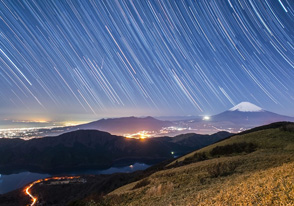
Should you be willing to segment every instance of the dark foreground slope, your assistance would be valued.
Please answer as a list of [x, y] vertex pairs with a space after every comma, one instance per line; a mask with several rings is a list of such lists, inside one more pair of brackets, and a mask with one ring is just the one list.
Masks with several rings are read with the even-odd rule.
[[[169, 164], [162, 170], [140, 180], [119, 188], [108, 194], [102, 197], [92, 196], [91, 205], [156, 205], [160, 206], [171, 205], [255, 205], [293, 205], [294, 203], [294, 135], [294, 123], [279, 123], [253, 130], [245, 134], [237, 135], [191, 153], [176, 160]], [[79, 203], [86, 205], [90, 202], [89, 198], [86, 198]]]
[[94, 130], [80, 130], [72, 132], [66, 133], [56, 137], [48, 137], [30, 140], [12, 139], [0, 139], [0, 172], [4, 173], [8, 173], [14, 170], [25, 170], [43, 172], [64, 172], [78, 169], [91, 168], [97, 168], [102, 169], [114, 166], [132, 164], [135, 162], [140, 162], [150, 164], [173, 158], [173, 154], [181, 155], [217, 141], [228, 137], [231, 133], [217, 133], [213, 135], [198, 135], [194, 134], [188, 138], [191, 142], [194, 138], [195, 140], [193, 144], [186, 145], [181, 142], [172, 141], [170, 137], [147, 139], [129, 139], [124, 137], [112, 135], [108, 133]]

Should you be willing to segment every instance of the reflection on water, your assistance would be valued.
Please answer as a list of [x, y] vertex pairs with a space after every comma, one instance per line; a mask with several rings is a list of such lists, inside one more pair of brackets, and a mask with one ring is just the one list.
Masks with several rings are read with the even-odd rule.
[[[29, 172], [25, 171], [27, 172], [22, 172], [15, 174], [5, 175], [1, 175], [0, 173], [0, 194], [3, 194], [22, 187], [29, 183], [39, 179], [41, 179], [52, 176], [49, 174], [33, 173]], [[132, 172], [138, 170], [143, 170], [149, 167], [150, 165], [145, 164], [141, 163], [135, 163], [135, 164], [123, 167], [112, 167], [106, 170], [86, 170], [70, 172], [66, 175], [73, 175], [94, 174], [109, 174], [121, 172], [127, 173]], [[57, 174], [53, 175], [56, 176], [61, 175], [65, 175], [67, 174]]]
[[20, 188], [24, 186], [28, 183], [34, 181], [38, 179], [42, 179], [50, 176], [49, 174], [45, 174], [26, 172], [19, 172], [21, 173], [6, 175], [1, 175], [0, 178], [0, 194], [3, 194], [10, 191]]
[[75, 175], [92, 174], [110, 174], [122, 172], [123, 173], [129, 173], [138, 170], [143, 170], [151, 166], [143, 163], [135, 163], [133, 164], [128, 166], [122, 167], [112, 167], [108, 169], [104, 170], [88, 170], [76, 171], [68, 174], [71, 175]]

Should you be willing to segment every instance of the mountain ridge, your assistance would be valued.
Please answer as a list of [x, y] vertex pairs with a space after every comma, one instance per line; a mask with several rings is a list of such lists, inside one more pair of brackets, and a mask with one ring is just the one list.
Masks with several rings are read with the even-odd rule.
[[281, 121], [294, 121], [294, 117], [291, 117], [274, 113], [266, 110], [253, 104], [249, 102], [241, 102], [241, 103], [235, 106], [230, 109], [218, 114], [214, 115], [210, 117], [211, 122], [231, 122], [237, 125], [245, 127], [245, 126], [252, 127], [250, 128], [255, 127]]
[[163, 127], [167, 127], [172, 125], [172, 121], [162, 121], [150, 116], [144, 117], [137, 117], [132, 116], [128, 117], [114, 118], [102, 119], [88, 123], [76, 126], [73, 128], [84, 129], [93, 129], [106, 131], [111, 133], [112, 134], [118, 134], [120, 135], [130, 133], [134, 133], [145, 130], [152, 131], [156, 131], [162, 129]]
[[0, 139], [0, 171], [7, 172], [10, 170], [23, 170], [47, 172], [69, 171], [73, 169], [93, 168], [102, 169], [106, 169], [117, 164], [124, 165], [132, 164], [138, 162], [149, 164], [165, 160], [173, 157], [173, 155], [181, 155], [189, 152], [193, 150], [207, 145], [232, 135], [229, 133], [224, 133], [212, 135], [206, 135], [200, 136], [195, 134], [187, 140], [191, 144], [186, 144], [182, 142], [173, 142], [171, 137], [154, 138], [144, 139], [138, 139], [126, 138], [121, 136], [111, 135], [110, 133], [93, 130], [78, 130], [59, 135], [54, 137], [47, 137], [28, 140], [16, 139]]

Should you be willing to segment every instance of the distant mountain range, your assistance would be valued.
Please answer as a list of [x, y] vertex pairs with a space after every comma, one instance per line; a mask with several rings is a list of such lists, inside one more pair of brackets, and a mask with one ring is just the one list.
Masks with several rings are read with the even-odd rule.
[[136, 117], [126, 117], [118, 118], [100, 119], [100, 120], [81, 125], [75, 126], [74, 129], [92, 129], [110, 132], [112, 134], [116, 134], [120, 135], [130, 133], [136, 133], [136, 132], [145, 130], [148, 131], [158, 131], [164, 127], [172, 126], [174, 122], [168, 121], [162, 121], [149, 116], [148, 117], [144, 117], [140, 118]]
[[[292, 117], [281, 115], [268, 111], [249, 102], [242, 102], [228, 110], [216, 115], [201, 117], [190, 116], [180, 117], [175, 117], [169, 118], [173, 121], [160, 120], [152, 117], [126, 117], [102, 119], [85, 124], [67, 127], [61, 127], [49, 129], [38, 129], [27, 132], [25, 134], [27, 138], [34, 137], [55, 136], [67, 132], [79, 130], [96, 130], [108, 132], [114, 135], [119, 135], [124, 136], [129, 134], [133, 135], [139, 132], [146, 131], [152, 135], [158, 137], [167, 135], [168, 136], [175, 136], [181, 134], [191, 133], [204, 134], [212, 134], [221, 131], [225, 131], [233, 133], [241, 132], [251, 128], [279, 121], [287, 121], [294, 122], [294, 117]], [[15, 137], [21, 137], [24, 135], [23, 131], [15, 131]], [[10, 131], [7, 135], [11, 135]], [[162, 119], [168, 119], [167, 117]]]
[[0, 139], [0, 173], [9, 173], [15, 170], [25, 170], [41, 172], [49, 172], [51, 173], [91, 168], [104, 169], [114, 166], [132, 164], [138, 162], [151, 164], [172, 158], [176, 155], [182, 155], [194, 150], [206, 146], [229, 136], [232, 134], [225, 132], [221, 132], [211, 135], [201, 135], [193, 134], [183, 135], [173, 138], [169, 137], [153, 138], [141, 140], [112, 135], [108, 133], [95, 130], [79, 130], [60, 135], [55, 137], [47, 137], [29, 140], [15, 139]]
[[[188, 133], [211, 134], [221, 131], [226, 131], [234, 133], [240, 132], [251, 128], [279, 121], [287, 121], [294, 122], [294, 117], [291, 117], [277, 114], [263, 109], [249, 102], [242, 102], [228, 110], [216, 115], [204, 118], [195, 117], [191, 116], [190, 118], [186, 117], [184, 118], [178, 117], [178, 120], [168, 121], [161, 120], [151, 117], [127, 117], [103, 119], [85, 124], [72, 127], [68, 130], [72, 131], [80, 129], [91, 129], [104, 131], [118, 135], [130, 134], [142, 131], [156, 132], [157, 136], [162, 136], [166, 133], [167, 135], [172, 136]], [[164, 134], [159, 132], [164, 128], [165, 128]], [[170, 127], [175, 129], [166, 129]]]

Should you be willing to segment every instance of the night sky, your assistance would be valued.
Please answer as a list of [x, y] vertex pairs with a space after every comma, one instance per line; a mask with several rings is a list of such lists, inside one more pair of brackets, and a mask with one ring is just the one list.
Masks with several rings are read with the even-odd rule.
[[195, 0], [191, 1], [171, 0], [128, 0], [124, 1], [114, 0], [73, 0], [69, 1], [61, 0], [0, 0], [0, 119], [63, 121], [94, 119], [105, 117], [153, 115], [151, 116], [184, 115], [210, 115], [224, 111], [243, 101], [248, 101], [273, 112], [294, 116], [294, 0]]

